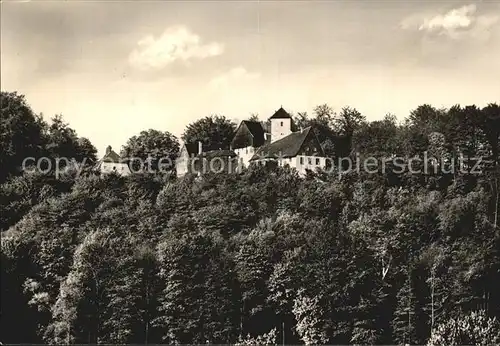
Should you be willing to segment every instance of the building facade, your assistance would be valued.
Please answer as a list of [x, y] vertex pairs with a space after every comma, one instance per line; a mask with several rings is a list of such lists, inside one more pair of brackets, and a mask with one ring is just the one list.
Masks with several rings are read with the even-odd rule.
[[261, 164], [267, 161], [275, 161], [280, 166], [288, 166], [296, 169], [300, 175], [305, 175], [308, 170], [314, 171], [326, 168], [327, 163], [327, 159], [319, 142], [312, 128], [308, 128], [288, 134], [288, 135], [261, 147], [249, 161], [256, 164]]
[[236, 147], [235, 152], [239, 155], [246, 167], [249, 164], [263, 164], [270, 161], [275, 162], [279, 166], [288, 166], [296, 169], [300, 175], [305, 175], [308, 169], [312, 171], [326, 168], [327, 163], [327, 159], [321, 146], [311, 126], [310, 127], [296, 131], [292, 116], [281, 107], [269, 118], [270, 126], [270, 133], [266, 133], [261, 123], [250, 125], [256, 127], [253, 129], [249, 128], [247, 121], [243, 121], [240, 125], [233, 140], [232, 145]]
[[199, 175], [211, 172], [212, 173], [228, 173], [237, 172], [240, 168], [238, 162], [238, 156], [233, 150], [210, 150], [204, 151], [201, 141], [196, 143], [183, 144], [176, 162], [176, 172], [178, 177], [182, 177], [189, 173]]
[[113, 151], [111, 146], [106, 147], [106, 152], [102, 159], [97, 163], [96, 168], [101, 174], [105, 174], [114, 173], [125, 176], [131, 174], [131, 171], [129, 167], [128, 160], [121, 158], [120, 155]]
[[231, 143], [231, 148], [237, 155], [242, 166], [243, 167], [248, 167], [251, 159], [261, 146], [269, 142], [270, 134], [265, 132], [264, 126], [260, 122], [243, 120], [240, 124], [237, 129], [234, 137]]
[[[305, 175], [308, 170], [314, 171], [318, 169], [324, 169], [327, 164], [327, 159], [321, 146], [311, 126], [296, 132], [292, 117], [281, 107], [269, 118], [270, 129], [269, 133], [261, 122], [244, 120], [240, 123], [230, 144], [230, 150], [211, 150], [205, 151], [201, 143], [189, 143], [183, 145], [176, 163], [177, 176], [181, 177], [188, 173], [219, 172], [236, 172], [252, 164], [263, 164], [267, 162], [273, 162], [280, 166], [288, 166], [297, 170], [300, 175]], [[224, 166], [224, 170], [217, 168], [217, 163]]]

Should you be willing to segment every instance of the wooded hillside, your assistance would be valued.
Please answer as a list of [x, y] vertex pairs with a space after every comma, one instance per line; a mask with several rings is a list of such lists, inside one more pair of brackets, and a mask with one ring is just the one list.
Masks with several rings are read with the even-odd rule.
[[51, 174], [18, 172], [18, 159], [30, 153], [44, 151], [55, 158], [65, 150], [75, 150], [75, 158], [88, 148], [66, 124], [48, 125], [15, 95], [2, 92], [1, 134], [3, 182], [0, 186], [1, 270], [1, 341], [5, 343], [190, 343], [383, 344], [500, 344], [500, 284], [499, 163], [500, 107], [494, 103], [482, 109], [471, 106], [440, 110], [428, 105], [418, 107], [400, 124], [392, 115], [371, 123], [350, 108], [335, 114], [329, 107], [318, 107], [312, 116], [297, 113], [295, 121], [307, 126], [315, 123], [322, 146], [333, 148], [328, 133], [349, 138], [351, 156], [359, 152], [361, 156], [420, 155], [426, 152], [452, 160], [462, 155], [484, 158], [482, 174], [460, 171], [418, 174], [386, 172], [312, 173], [302, 180], [292, 169], [254, 166], [240, 174], [207, 174], [201, 177], [146, 174], [96, 176], [88, 172], [77, 177], [71, 168], [57, 179]]

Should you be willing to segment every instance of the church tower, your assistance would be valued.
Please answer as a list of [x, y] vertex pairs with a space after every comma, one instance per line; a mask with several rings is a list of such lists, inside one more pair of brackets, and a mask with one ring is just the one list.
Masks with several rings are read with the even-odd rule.
[[287, 136], [292, 133], [292, 118], [281, 106], [274, 114], [274, 115], [270, 117], [271, 127], [271, 142], [274, 142], [278, 140]]

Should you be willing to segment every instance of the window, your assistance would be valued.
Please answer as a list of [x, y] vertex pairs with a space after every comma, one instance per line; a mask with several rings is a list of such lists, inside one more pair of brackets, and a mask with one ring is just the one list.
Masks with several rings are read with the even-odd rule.
[[311, 158], [308, 158], [308, 164], [311, 165], [312, 163], [312, 162]]
[[318, 158], [316, 158], [316, 165], [319, 165], [320, 163], [320, 159]]
[[303, 165], [304, 163], [304, 161], [303, 157], [300, 157], [300, 164]]
[[283, 122], [282, 123], [281, 121], [280, 126], [283, 126]]

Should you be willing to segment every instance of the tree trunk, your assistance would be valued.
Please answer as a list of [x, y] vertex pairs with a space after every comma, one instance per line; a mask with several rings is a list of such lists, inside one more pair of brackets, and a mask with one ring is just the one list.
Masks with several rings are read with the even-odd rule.
[[494, 223], [495, 231], [498, 236], [498, 212], [500, 201], [500, 194], [498, 181], [498, 177], [495, 177], [495, 204]]
[[408, 336], [408, 340], [407, 344], [411, 344], [411, 274], [410, 267], [408, 267], [408, 289], [409, 287], [408, 294], [408, 330], [407, 332]]
[[282, 322], [282, 345], [285, 345], [285, 324], [286, 323]]
[[431, 336], [434, 328], [435, 314], [434, 302], [435, 284], [435, 279], [434, 274], [435, 276], [434, 270], [432, 270], [431, 279]]

